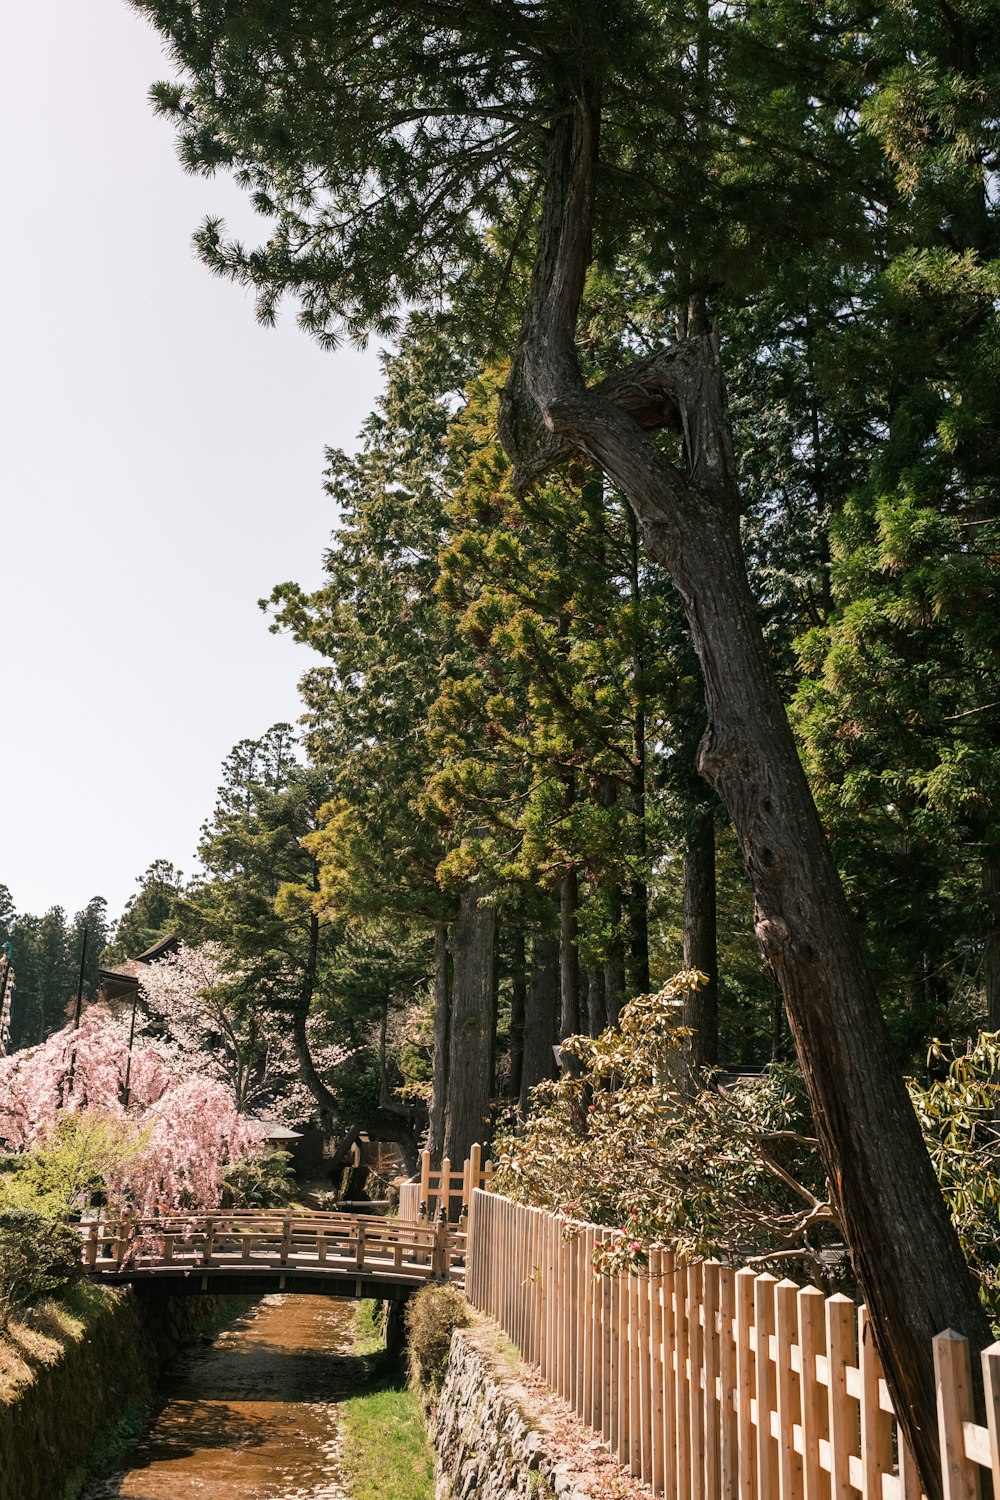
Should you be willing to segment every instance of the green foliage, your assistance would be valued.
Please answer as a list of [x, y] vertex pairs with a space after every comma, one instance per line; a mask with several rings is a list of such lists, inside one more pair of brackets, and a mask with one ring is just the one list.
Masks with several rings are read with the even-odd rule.
[[80, 1242], [78, 1235], [70, 1226], [56, 1222], [41, 1212], [23, 1207], [0, 1208], [0, 1332], [4, 1329], [15, 1312], [67, 1287], [81, 1275]]
[[35, 1044], [63, 1025], [78, 993], [84, 928], [87, 932], [86, 960], [83, 969], [83, 993], [85, 1002], [96, 994], [98, 965], [109, 934], [106, 903], [102, 897], [95, 897], [69, 922], [63, 907], [53, 906], [42, 917], [16, 912], [7, 887], [0, 887], [0, 941], [10, 939], [15, 986], [11, 1003], [11, 1046], [15, 1050]]
[[235, 1208], [262, 1208], [282, 1206], [289, 1202], [296, 1189], [291, 1166], [291, 1153], [284, 1151], [276, 1151], [266, 1156], [249, 1156], [223, 1167], [223, 1206]]
[[612, 1227], [617, 1232], [607, 1258], [612, 1266], [643, 1259], [648, 1243], [662, 1239], [691, 1256], [723, 1255], [732, 1260], [769, 1268], [795, 1258], [821, 1278], [828, 1276], [820, 1251], [838, 1239], [801, 1080], [791, 1067], [776, 1066], [736, 1084], [694, 1074], [686, 1059], [682, 1010], [684, 995], [702, 982], [702, 975], [682, 970], [656, 995], [637, 997], [623, 1009], [619, 1029], [609, 1029], [597, 1038], [575, 1037], [562, 1045], [574, 1062], [557, 1081], [540, 1084], [534, 1091], [532, 1112], [523, 1128], [508, 1131], [494, 1145], [497, 1190], [567, 1216]]
[[105, 965], [120, 963], [144, 952], [170, 933], [174, 925], [177, 905], [183, 890], [181, 873], [168, 860], [158, 859], [152, 862], [143, 875], [137, 878], [138, 891], [129, 898], [122, 915], [115, 927], [113, 939], [104, 950], [102, 961]]
[[117, 1176], [147, 1145], [147, 1135], [115, 1116], [93, 1109], [63, 1115], [40, 1141], [17, 1159], [12, 1169], [0, 1176], [0, 1210], [37, 1212], [53, 1219], [76, 1217], [105, 1191], [106, 1180]]
[[982, 1033], [967, 1049], [933, 1042], [928, 1058], [929, 1082], [910, 1080], [910, 1093], [965, 1254], [978, 1279], [982, 1298], [995, 1328], [1000, 1328], [1000, 1248], [996, 1229], [1000, 1212], [1000, 1136], [997, 1125], [997, 1081], [1000, 1076], [1000, 1033]]
[[407, 1303], [405, 1318], [409, 1351], [415, 1378], [433, 1396], [440, 1390], [447, 1369], [452, 1335], [455, 1329], [467, 1326], [470, 1320], [466, 1303], [458, 1290], [448, 1285], [430, 1283], [420, 1289]]

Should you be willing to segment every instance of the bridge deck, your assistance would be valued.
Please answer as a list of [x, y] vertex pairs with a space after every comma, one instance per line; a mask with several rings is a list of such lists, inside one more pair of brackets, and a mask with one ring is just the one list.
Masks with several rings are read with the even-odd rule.
[[466, 1235], [447, 1226], [406, 1224], [380, 1217], [348, 1214], [268, 1213], [241, 1211], [101, 1221], [81, 1224], [83, 1266], [90, 1277], [111, 1282], [156, 1283], [186, 1279], [197, 1282], [199, 1290], [218, 1289], [216, 1283], [254, 1282], [254, 1287], [272, 1282], [297, 1290], [323, 1282], [380, 1284], [405, 1291], [431, 1280], [463, 1280], [465, 1264]]

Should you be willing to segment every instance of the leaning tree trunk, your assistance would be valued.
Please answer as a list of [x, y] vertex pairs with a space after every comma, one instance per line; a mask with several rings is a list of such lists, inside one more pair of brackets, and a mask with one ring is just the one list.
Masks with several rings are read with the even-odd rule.
[[684, 1025], [693, 1031], [689, 1051], [693, 1063], [700, 1065], [712, 1065], [718, 1063], [718, 981], [715, 840], [714, 820], [711, 808], [702, 803], [694, 808], [685, 843], [683, 866], [683, 959], [685, 968], [700, 971], [708, 982], [689, 992], [684, 1004]]
[[309, 920], [309, 930], [306, 957], [301, 980], [291, 1011], [292, 1043], [300, 1080], [311, 1093], [319, 1108], [325, 1131], [329, 1135], [331, 1120], [338, 1112], [338, 1100], [322, 1080], [316, 1069], [308, 1039], [307, 1026], [316, 984], [320, 926], [318, 916], [311, 914]]
[[[589, 390], [582, 381], [574, 339], [589, 264], [599, 109], [595, 94], [584, 85], [566, 116], [554, 123], [529, 303], [501, 410], [501, 437], [513, 460], [515, 482], [523, 487], [575, 452], [597, 461], [634, 507], [649, 554], [667, 568], [682, 598], [705, 683], [707, 721], [698, 767], [720, 796], [733, 822], [756, 896], [756, 933], [765, 959], [782, 990], [836, 1206], [865, 1298], [897, 1414], [915, 1453], [929, 1500], [942, 1496], [931, 1338], [950, 1326], [981, 1346], [991, 1337], [892, 1050], [862, 951], [799, 759], [764, 641], [740, 543], [739, 510], [718, 348], [711, 337], [700, 336], [645, 357]], [[686, 471], [673, 464], [644, 430], [679, 420], [685, 440]]]
[[452, 933], [453, 978], [448, 1073], [442, 1152], [453, 1163], [464, 1163], [473, 1142], [485, 1143], [489, 1139], [493, 1074], [496, 998], [496, 908], [479, 903], [484, 893], [482, 886], [463, 891]]

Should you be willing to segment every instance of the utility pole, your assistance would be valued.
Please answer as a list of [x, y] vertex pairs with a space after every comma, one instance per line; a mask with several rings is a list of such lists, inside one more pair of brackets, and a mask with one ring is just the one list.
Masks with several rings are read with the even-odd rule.
[[74, 1039], [68, 1074], [65, 1083], [65, 1095], [68, 1096], [72, 1090], [75, 1069], [76, 1051], [75, 1036], [79, 1029], [82, 1012], [83, 988], [84, 982], [88, 935], [88, 930], [85, 925], [83, 932], [83, 937], [80, 963], [78, 987], [74, 1016], [73, 1031]]
[[12, 954], [12, 943], [6, 939], [0, 947], [3, 956], [3, 963], [0, 972], [0, 1056], [7, 1055], [10, 1039], [10, 1006], [8, 994], [8, 986], [11, 980]]

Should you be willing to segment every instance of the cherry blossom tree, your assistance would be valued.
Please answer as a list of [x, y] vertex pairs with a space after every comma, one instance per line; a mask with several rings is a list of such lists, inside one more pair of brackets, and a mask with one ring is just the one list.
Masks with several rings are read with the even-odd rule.
[[[314, 1115], [317, 1103], [311, 1091], [305, 1086], [287, 1020], [259, 980], [255, 982], [219, 943], [208, 942], [195, 946], [181, 945], [176, 952], [146, 967], [141, 976], [141, 992], [145, 1010], [142, 1029], [164, 1037], [185, 1058], [198, 1060], [199, 1070], [227, 1087], [241, 1113], [260, 1110], [285, 1123], [298, 1124]], [[307, 1024], [311, 1056], [317, 1070], [328, 1086], [334, 1071], [352, 1055], [352, 1050], [322, 1039], [320, 1018], [312, 1016]]]
[[225, 1165], [267, 1151], [260, 1129], [241, 1115], [231, 1089], [170, 1043], [157, 1043], [145, 1037], [130, 1050], [126, 1025], [100, 1006], [85, 1013], [79, 1028], [65, 1027], [35, 1048], [0, 1059], [0, 1138], [16, 1151], [51, 1147], [59, 1135], [60, 1123], [77, 1115], [117, 1120], [136, 1149], [109, 1160], [103, 1179], [110, 1206], [148, 1214], [164, 1209], [216, 1207], [221, 1200]]

